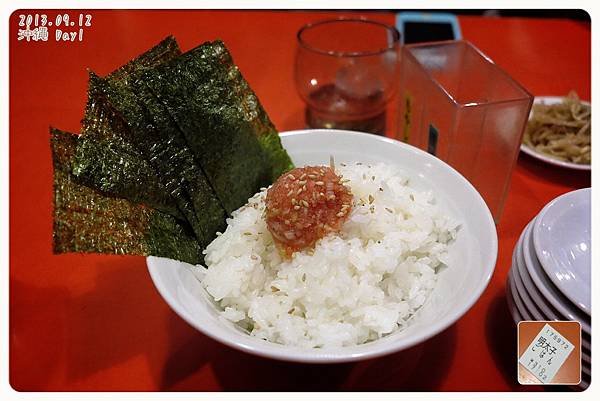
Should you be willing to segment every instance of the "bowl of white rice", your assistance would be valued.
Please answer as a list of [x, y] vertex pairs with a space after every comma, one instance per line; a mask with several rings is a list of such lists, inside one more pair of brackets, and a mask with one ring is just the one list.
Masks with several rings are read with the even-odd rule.
[[281, 133], [282, 142], [297, 167], [329, 165], [331, 155], [335, 161], [335, 170], [351, 189], [353, 199], [351, 212], [338, 233], [330, 234], [319, 240], [313, 248], [295, 252], [290, 259], [279, 252], [265, 221], [264, 212], [267, 189], [262, 189], [227, 220], [227, 227], [205, 250], [205, 266], [195, 266], [168, 259], [153, 257], [146, 259], [150, 275], [160, 294], [178, 315], [205, 335], [239, 350], [274, 359], [311, 363], [331, 363], [352, 361], [375, 357], [399, 351], [423, 342], [455, 323], [478, 300], [492, 276], [497, 256], [497, 234], [491, 214], [481, 196], [464, 177], [436, 157], [404, 143], [370, 134], [336, 130], [303, 130]]

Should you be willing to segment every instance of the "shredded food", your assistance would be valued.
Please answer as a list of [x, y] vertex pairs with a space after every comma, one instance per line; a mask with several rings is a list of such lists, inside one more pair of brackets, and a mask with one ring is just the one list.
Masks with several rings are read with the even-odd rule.
[[581, 164], [591, 164], [591, 106], [582, 103], [575, 92], [571, 91], [565, 99], [560, 103], [549, 105], [541, 103], [533, 105], [533, 113], [528, 122], [523, 141], [526, 145], [538, 152], [559, 160]]

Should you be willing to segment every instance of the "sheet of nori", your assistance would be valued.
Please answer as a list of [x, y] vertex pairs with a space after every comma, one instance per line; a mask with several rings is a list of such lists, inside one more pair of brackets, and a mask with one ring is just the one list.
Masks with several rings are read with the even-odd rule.
[[[81, 136], [78, 141], [73, 161], [73, 172], [79, 181], [106, 194], [124, 198], [136, 203], [140, 203], [172, 215], [183, 220], [183, 216], [178, 208], [175, 200], [158, 178], [157, 174], [150, 162], [143, 157], [134, 145], [121, 136], [116, 135], [103, 137], [100, 135], [87, 133]], [[115, 119], [110, 118], [106, 119], [104, 115], [107, 107], [95, 107], [94, 111], [102, 114], [99, 118], [114, 126]]]
[[86, 252], [160, 256], [183, 261], [194, 264], [203, 263], [202, 249], [196, 240], [189, 225], [167, 214], [145, 206], [133, 204], [127, 200], [107, 196], [79, 183], [72, 173], [71, 167], [78, 139], [76, 135], [51, 128], [51, 143], [54, 171], [54, 224], [53, 247], [55, 253], [74, 252]]
[[142, 83], [136, 75], [132, 74], [125, 80], [105, 79], [92, 76], [91, 80], [111, 108], [121, 115], [131, 133], [133, 142], [155, 169], [160, 180], [177, 203], [178, 208], [192, 227], [200, 245], [204, 249], [215, 237], [217, 232], [226, 229], [226, 213], [216, 197], [201, 168], [187, 146], [185, 140], [164, 108]]
[[[123, 117], [114, 111], [101, 95], [94, 80], [95, 73], [90, 72], [88, 95], [85, 114], [82, 124], [82, 129], [73, 163], [73, 172], [81, 182], [107, 194], [125, 198], [136, 203], [141, 203], [172, 215], [177, 218], [184, 219], [176, 201], [159, 179], [156, 170], [138, 149]], [[169, 37], [133, 60], [109, 74], [110, 80], [126, 80], [129, 76], [174, 58], [181, 54], [177, 44], [173, 37]]]
[[130, 76], [140, 73], [143, 69], [153, 68], [158, 65], [173, 59], [181, 55], [181, 51], [174, 37], [169, 35], [158, 44], [109, 74], [106, 78], [117, 80], [122, 80], [126, 79]]
[[269, 185], [284, 172], [294, 167], [281, 144], [278, 134], [256, 97], [234, 64], [232, 58], [221, 41], [203, 44], [173, 60], [146, 71], [141, 80], [166, 107], [177, 123], [195, 157], [199, 161], [218, 197], [229, 214], [241, 206], [261, 187]]

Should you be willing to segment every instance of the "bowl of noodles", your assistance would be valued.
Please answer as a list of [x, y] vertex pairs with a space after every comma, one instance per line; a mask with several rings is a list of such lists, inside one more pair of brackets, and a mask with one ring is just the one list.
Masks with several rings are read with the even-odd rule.
[[591, 106], [589, 102], [580, 100], [575, 92], [571, 92], [565, 97], [554, 97], [548, 96], [536, 97], [524, 135], [521, 151], [550, 164], [562, 167], [580, 170], [591, 170]]

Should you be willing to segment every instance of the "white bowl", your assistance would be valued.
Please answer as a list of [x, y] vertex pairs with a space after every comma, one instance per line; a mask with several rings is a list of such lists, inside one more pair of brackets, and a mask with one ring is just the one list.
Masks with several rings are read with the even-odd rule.
[[336, 163], [346, 162], [385, 163], [399, 166], [411, 176], [411, 185], [420, 189], [430, 189], [445, 212], [462, 222], [456, 241], [451, 246], [449, 268], [440, 271], [437, 284], [426, 304], [421, 308], [409, 327], [369, 343], [355, 346], [315, 349], [306, 349], [273, 343], [251, 336], [219, 315], [219, 310], [185, 263], [162, 258], [148, 257], [147, 262], [151, 278], [159, 292], [174, 311], [190, 324], [206, 335], [231, 347], [254, 354], [282, 360], [312, 363], [330, 363], [360, 360], [388, 354], [416, 345], [439, 333], [454, 323], [474, 305], [486, 287], [492, 275], [497, 257], [497, 233], [491, 214], [483, 199], [468, 181], [457, 172], [439, 159], [412, 146], [393, 140], [369, 134], [331, 130], [301, 130], [281, 134], [282, 143], [297, 166], [329, 163], [330, 154], [334, 156]]
[[566, 297], [587, 314], [591, 314], [591, 189], [587, 188], [570, 192], [555, 198], [544, 207], [536, 219], [533, 228], [533, 239], [535, 252], [545, 272]]

